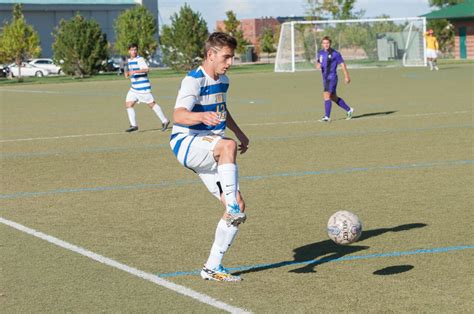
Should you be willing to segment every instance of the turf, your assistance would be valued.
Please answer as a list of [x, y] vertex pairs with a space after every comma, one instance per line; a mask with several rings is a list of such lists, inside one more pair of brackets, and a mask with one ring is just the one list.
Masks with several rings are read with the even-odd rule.
[[[343, 111], [334, 105], [331, 124], [316, 122], [323, 114], [320, 74], [315, 72], [289, 73], [230, 71], [231, 86], [227, 97], [230, 111], [250, 138], [250, 150], [238, 158], [241, 190], [247, 203], [249, 217], [225, 259], [225, 265], [243, 276], [244, 282], [236, 284], [222, 284], [203, 281], [195, 274], [207, 257], [221, 208], [193, 173], [182, 168], [175, 159], [168, 145], [170, 132], [160, 132], [160, 122], [144, 104], [136, 107], [140, 132], [128, 135], [123, 132], [128, 125], [123, 103], [129, 82], [125, 80], [78, 82], [68, 84], [6, 85], [0, 87], [1, 113], [1, 173], [0, 216], [200, 292], [231, 305], [258, 313], [281, 312], [469, 312], [473, 307], [472, 283], [473, 242], [470, 236], [473, 202], [473, 64], [445, 64], [438, 73], [422, 68], [388, 68], [351, 70], [351, 85], [340, 84], [338, 91], [348, 104], [356, 109], [354, 119], [345, 122]], [[217, 309], [0, 224], [0, 308], [7, 312], [217, 312]], [[332, 213], [342, 209], [354, 211], [363, 220], [364, 232], [359, 242], [347, 247], [337, 246], [328, 240], [325, 229], [327, 220]], [[166, 113], [170, 117], [181, 77], [171, 75], [152, 78], [153, 92]]]

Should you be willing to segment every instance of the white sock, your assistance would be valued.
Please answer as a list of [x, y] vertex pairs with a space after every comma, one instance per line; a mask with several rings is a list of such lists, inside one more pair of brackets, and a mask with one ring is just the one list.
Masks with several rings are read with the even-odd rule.
[[231, 213], [234, 205], [234, 211], [236, 204], [238, 207], [237, 198], [238, 178], [238, 174], [237, 165], [229, 163], [230, 164], [225, 164], [219, 165], [217, 169], [218, 173], [219, 180], [222, 188], [226, 203], [226, 211]]
[[158, 104], [155, 104], [152, 108], [152, 109], [156, 114], [158, 116], [162, 123], [164, 123], [169, 121], [165, 115], [164, 114], [161, 108]]
[[430, 69], [433, 69], [433, 62], [432, 61], [428, 61], [428, 63], [430, 67]]
[[137, 126], [136, 119], [135, 111], [134, 108], [127, 108], [127, 112], [131, 127], [132, 126]]
[[206, 268], [211, 269], [215, 269], [222, 264], [222, 260], [224, 255], [232, 243], [235, 238], [239, 228], [232, 225], [228, 226], [225, 221], [226, 220], [221, 219], [218, 224], [216, 229], [215, 238], [214, 242], [211, 249], [209, 257], [205, 265]]

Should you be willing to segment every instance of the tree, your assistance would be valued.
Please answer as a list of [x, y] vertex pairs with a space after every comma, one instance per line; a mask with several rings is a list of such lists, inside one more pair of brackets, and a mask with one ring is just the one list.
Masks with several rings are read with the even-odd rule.
[[236, 39], [237, 43], [236, 52], [239, 54], [244, 54], [246, 51], [246, 46], [251, 44], [246, 39], [245, 41], [243, 31], [240, 27], [240, 22], [237, 18], [235, 13], [232, 11], [227, 11], [226, 14], [227, 18], [228, 19], [224, 20], [225, 30], [221, 30], [232, 36]]
[[158, 43], [155, 37], [157, 30], [156, 20], [148, 9], [143, 6], [135, 6], [135, 7], [127, 10], [118, 16], [114, 25], [116, 36], [116, 40], [114, 48], [122, 55], [128, 55], [128, 46], [132, 43], [138, 44], [138, 54], [146, 59], [155, 53], [158, 46]]
[[189, 70], [200, 64], [204, 56], [204, 43], [208, 36], [207, 24], [198, 12], [194, 12], [186, 3], [180, 10], [178, 14], [176, 13], [171, 16], [171, 26], [163, 26], [162, 30], [161, 41], [164, 57], [163, 59], [164, 63], [176, 70]]
[[261, 49], [263, 52], [267, 53], [267, 60], [269, 54], [272, 53], [276, 51], [274, 44], [274, 37], [273, 30], [270, 28], [265, 28], [264, 30], [260, 41]]
[[[434, 20], [429, 20], [427, 26], [429, 28], [433, 29], [439, 43], [440, 49], [443, 53], [447, 53], [453, 49], [455, 40], [455, 34], [454, 29], [447, 19], [436, 19]], [[431, 7], [436, 7], [441, 8], [458, 4], [464, 2], [464, 0], [430, 0], [429, 3]]]
[[76, 14], [76, 16], [67, 21], [61, 20], [58, 27], [52, 32], [55, 39], [53, 46], [53, 59], [57, 62], [62, 63], [62, 71], [69, 75], [73, 75], [77, 77], [82, 77], [95, 74], [101, 69], [103, 63], [108, 57], [108, 45], [106, 35], [102, 32], [98, 23], [93, 20], [88, 20], [79, 14]]
[[314, 19], [319, 20], [323, 18], [331, 17], [334, 19], [357, 19], [363, 16], [365, 12], [362, 10], [355, 12], [353, 12], [356, 0], [306, 0], [305, 8], [308, 15], [310, 19]]
[[9, 62], [13, 60], [19, 68], [19, 72], [18, 79], [21, 80], [21, 68], [22, 62], [30, 58], [40, 56], [41, 52], [40, 41], [39, 36], [32, 26], [27, 24], [24, 17], [21, 4], [15, 4], [13, 8], [13, 18], [10, 24], [7, 22], [4, 23], [2, 32], [0, 34], [0, 56], [1, 62]]
[[466, 0], [429, 0], [429, 3], [431, 7], [435, 6], [440, 8], [457, 4], [464, 2]]

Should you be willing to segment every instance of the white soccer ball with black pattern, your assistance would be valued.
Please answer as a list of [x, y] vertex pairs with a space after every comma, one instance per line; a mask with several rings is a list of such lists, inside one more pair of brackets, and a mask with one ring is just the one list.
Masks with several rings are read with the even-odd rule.
[[357, 241], [362, 233], [362, 224], [360, 220], [357, 215], [351, 212], [343, 210], [345, 211], [339, 211], [333, 214], [329, 219], [327, 226], [327, 230], [329, 238], [337, 244], [342, 245], [347, 245]]

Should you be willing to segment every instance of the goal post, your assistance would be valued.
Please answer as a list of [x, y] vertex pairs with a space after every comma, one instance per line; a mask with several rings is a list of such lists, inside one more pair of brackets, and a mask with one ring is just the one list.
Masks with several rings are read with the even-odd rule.
[[332, 41], [332, 47], [341, 52], [348, 67], [418, 66], [426, 66], [425, 38], [426, 26], [426, 17], [408, 17], [406, 18], [383, 18], [348, 20], [291, 21], [282, 24], [275, 62], [274, 72], [292, 72], [316, 69], [314, 65], [316, 54], [320, 47], [321, 38], [328, 35]]

